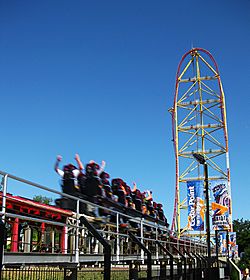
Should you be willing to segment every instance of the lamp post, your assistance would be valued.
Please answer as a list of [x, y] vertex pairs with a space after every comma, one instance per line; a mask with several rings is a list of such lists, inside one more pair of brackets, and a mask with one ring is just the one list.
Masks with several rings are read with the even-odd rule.
[[208, 177], [208, 168], [205, 157], [203, 155], [195, 153], [193, 153], [193, 157], [201, 164], [204, 166], [204, 174], [205, 190], [206, 208], [206, 226], [207, 242], [207, 246], [208, 264], [208, 279], [211, 279], [211, 254], [210, 235], [210, 226], [209, 207], [209, 196]]

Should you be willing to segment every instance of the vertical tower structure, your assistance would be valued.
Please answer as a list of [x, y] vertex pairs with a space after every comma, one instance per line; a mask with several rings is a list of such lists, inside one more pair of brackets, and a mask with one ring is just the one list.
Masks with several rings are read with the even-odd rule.
[[184, 54], [179, 64], [176, 76], [174, 106], [170, 109], [172, 116], [172, 125], [176, 167], [176, 180], [174, 209], [172, 225], [172, 230], [177, 232], [178, 237], [193, 230], [192, 234], [200, 235], [204, 229], [200, 229], [198, 232], [191, 228], [188, 222], [189, 218], [188, 214], [189, 200], [187, 190], [187, 182], [200, 182], [204, 181], [203, 167], [194, 159], [193, 154], [197, 153], [204, 156], [209, 169], [210, 199], [210, 215], [214, 215], [217, 203], [212, 203], [213, 195], [215, 191], [213, 188], [213, 182], [226, 182], [228, 195], [230, 203], [228, 207], [228, 228], [232, 230], [232, 210], [231, 197], [230, 174], [228, 146], [228, 137], [226, 115], [225, 99], [218, 67], [214, 58], [208, 51], [200, 48], [194, 48]]

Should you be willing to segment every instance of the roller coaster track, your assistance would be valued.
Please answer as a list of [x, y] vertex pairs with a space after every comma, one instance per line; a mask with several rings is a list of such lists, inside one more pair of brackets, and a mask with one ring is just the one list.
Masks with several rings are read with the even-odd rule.
[[[173, 245], [178, 247], [182, 244], [188, 250], [203, 253], [206, 251], [205, 243], [196, 241], [190, 238], [188, 239], [178, 240], [173, 236], [165, 225], [157, 222], [147, 217], [131, 215], [109, 208], [100, 205], [96, 205], [90, 202], [49, 188], [4, 172], [0, 170], [0, 173], [3, 177], [3, 188], [0, 194], [1, 204], [2, 208], [0, 213], [3, 219], [13, 231], [18, 220], [18, 226], [22, 228], [18, 243], [18, 247], [11, 243], [16, 241], [13, 235], [9, 240], [9, 247], [15, 250], [5, 250], [4, 262], [7, 264], [33, 263], [39, 262], [48, 263], [54, 262], [63, 263], [73, 262], [86, 263], [103, 261], [103, 250], [88, 229], [83, 224], [81, 218], [86, 219], [95, 229], [106, 240], [112, 244], [112, 261], [121, 262], [136, 260], [144, 260], [145, 258], [143, 250], [135, 245], [130, 239], [130, 233], [134, 234], [147, 248], [151, 248], [152, 254], [152, 258], [156, 260], [164, 253], [159, 249], [156, 242], [160, 242], [164, 246], [169, 248]], [[41, 204], [25, 198], [8, 193], [8, 186], [15, 181], [35, 188], [41, 190], [75, 201], [77, 206], [75, 212], [69, 210], [61, 209], [55, 206]], [[84, 215], [80, 213], [80, 203], [85, 203], [99, 208], [116, 217], [116, 223]], [[41, 230], [42, 238], [46, 239], [46, 235], [50, 234], [50, 247], [41, 248], [32, 240], [31, 231], [34, 233], [35, 228]], [[137, 228], [130, 227], [123, 229], [119, 226], [119, 216], [137, 225]], [[57, 248], [59, 232], [61, 235], [61, 243], [62, 248]], [[57, 241], [51, 240], [51, 236], [56, 237]], [[43, 240], [44, 244], [49, 241]], [[66, 243], [65, 238], [68, 239]]]
[[[176, 175], [174, 211], [171, 229], [176, 232], [178, 237], [189, 234], [194, 235], [192, 227], [190, 228], [187, 211], [188, 207], [187, 200], [187, 182], [192, 181], [204, 181], [204, 176], [200, 164], [194, 159], [193, 154], [201, 154], [205, 159], [209, 168], [209, 185], [218, 180], [226, 182], [229, 195], [231, 201], [230, 171], [229, 162], [228, 137], [226, 115], [225, 97], [217, 64], [212, 55], [206, 50], [199, 48], [194, 48], [184, 54], [178, 66], [176, 77], [174, 100], [174, 106], [169, 110], [172, 116], [173, 143], [174, 143]], [[232, 232], [232, 201], [229, 208], [229, 228]], [[200, 229], [196, 234], [205, 237], [204, 229]]]

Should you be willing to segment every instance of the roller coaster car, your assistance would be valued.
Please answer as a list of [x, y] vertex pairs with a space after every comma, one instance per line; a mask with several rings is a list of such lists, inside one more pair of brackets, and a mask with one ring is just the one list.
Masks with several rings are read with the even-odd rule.
[[63, 198], [59, 198], [55, 200], [55, 204], [60, 208], [73, 211], [75, 212], [76, 210], [76, 201], [73, 200], [65, 197], [61, 197]]
[[125, 214], [129, 215], [129, 216], [142, 218], [143, 216], [143, 214], [139, 211], [135, 210], [137, 209], [130, 208], [126, 208], [124, 212], [125, 212]]
[[101, 183], [99, 178], [95, 176], [90, 176], [86, 178], [85, 183], [84, 193], [82, 194], [89, 196], [89, 197], [93, 197], [99, 195], [101, 195], [101, 191], [100, 187]]
[[[63, 197], [55, 200], [55, 204], [60, 208], [73, 211], [74, 212], [78, 211], [77, 210], [77, 201], [69, 198]], [[81, 213], [85, 213], [85, 210], [86, 208], [84, 203], [80, 202], [79, 207], [79, 212]], [[79, 198], [86, 199], [85, 197], [81, 197]]]

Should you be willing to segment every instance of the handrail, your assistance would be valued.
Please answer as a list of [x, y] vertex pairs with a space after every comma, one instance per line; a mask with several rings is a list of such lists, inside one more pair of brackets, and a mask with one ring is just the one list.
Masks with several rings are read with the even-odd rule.
[[183, 259], [184, 265], [184, 279], [186, 280], [187, 278], [187, 272], [186, 267], [187, 263], [186, 262], [186, 258], [175, 245], [174, 248], [181, 257], [182, 261]]
[[[0, 170], [0, 175], [5, 176], [7, 176], [9, 178], [35, 187], [55, 194], [60, 195], [67, 198], [84, 203], [86, 203], [92, 206], [97, 207], [103, 210], [106, 210], [111, 211], [116, 214], [118, 214], [126, 218], [128, 218], [132, 220], [132, 221], [136, 221], [136, 218], [133, 217], [120, 212], [115, 210], [116, 209], [112, 209], [96, 204], [91, 202], [80, 197], [73, 196], [62, 192], [57, 191], [53, 189], [47, 187], [22, 178], [16, 176]], [[163, 229], [168, 232], [170, 231], [166, 228], [167, 227], [162, 226], [159, 224], [158, 223], [156, 227], [152, 222], [148, 222], [147, 220], [143, 222], [145, 223], [144, 224], [155, 228], [159, 228]], [[3, 195], [3, 199], [7, 196]], [[4, 211], [2, 211], [2, 216], [4, 213]]]
[[174, 258], [173, 254], [158, 241], [157, 242], [158, 246], [169, 256], [170, 260], [170, 279], [173, 279], [174, 275], [174, 269], [173, 265], [174, 266], [173, 262]]
[[101, 244], [103, 245], [104, 249], [104, 280], [110, 280], [111, 272], [111, 247], [110, 245], [97, 230], [93, 227], [83, 215], [80, 219], [80, 220], [84, 225]]
[[229, 261], [234, 268], [236, 269], [238, 276], [238, 280], [241, 280], [241, 272], [238, 266], [229, 258]]
[[147, 268], [147, 280], [151, 280], [152, 278], [152, 269], [151, 265], [152, 259], [152, 255], [151, 253], [144, 245], [134, 234], [129, 231], [129, 235], [133, 242], [134, 241], [147, 255], [147, 260], [146, 258]]
[[[97, 207], [101, 209], [111, 211], [116, 214], [118, 214], [126, 218], [128, 218], [132, 221], [138, 221], [138, 217], [134, 217], [120, 212], [114, 209], [111, 209], [91, 202], [80, 197], [73, 196], [53, 189], [47, 187], [36, 183], [8, 173], [1, 170], [0, 171], [0, 175], [5, 176], [6, 179], [9, 178], [35, 187], [61, 196], [64, 197], [71, 199], [77, 202], [78, 201], [84, 203], [86, 203], [92, 206]], [[148, 221], [144, 219], [143, 224], [156, 228], [159, 228], [169, 233], [170, 233], [170, 230], [166, 228], [166, 227], [159, 224], [156, 225], [155, 223]], [[0, 214], [4, 216], [4, 211], [1, 211]], [[199, 246], [204, 246], [204, 245], [199, 243]], [[194, 240], [191, 240], [195, 243], [198, 243]], [[5, 197], [5, 195], [4, 194], [3, 197], [3, 201]], [[184, 239], [185, 241], [185, 238], [181, 238], [181, 240]]]
[[[159, 224], [155, 221], [151, 220], [145, 220], [148, 218], [139, 212], [132, 216], [132, 209], [128, 209], [127, 214], [120, 212], [113, 208], [113, 204], [115, 208], [115, 204], [113, 201], [109, 201], [111, 206], [110, 208], [96, 204], [87, 200], [82, 197], [78, 197], [55, 190], [40, 184], [35, 183], [31, 181], [21, 178], [0, 170], [0, 175], [4, 176], [3, 187], [3, 191], [0, 195], [0, 199], [2, 195], [2, 211], [0, 211], [0, 215], [4, 218], [6, 217], [23, 219], [24, 220], [37, 222], [50, 224], [52, 225], [64, 227], [64, 226], [68, 227], [69, 223], [65, 222], [53, 221], [38, 217], [31, 217], [25, 214], [21, 213], [14, 214], [14, 213], [7, 211], [6, 204], [9, 198], [7, 192], [7, 179], [10, 179], [18, 181], [22, 183], [30, 185], [36, 188], [41, 189], [46, 191], [69, 199], [75, 201], [77, 206], [76, 212], [72, 212], [72, 219], [77, 222], [69, 225], [71, 227], [76, 229], [75, 233], [76, 241], [75, 263], [79, 263], [78, 232], [84, 226], [79, 224], [79, 220], [83, 215], [83, 219], [87, 220], [87, 216], [79, 213], [79, 209], [80, 203], [83, 203], [108, 211], [109, 213], [116, 214], [117, 217], [121, 216], [126, 217], [129, 221], [133, 221], [141, 224], [141, 229], [145, 225], [155, 229], [156, 230], [161, 229], [165, 233], [170, 233], [166, 226]], [[117, 220], [116, 224], [113, 225], [117, 227], [117, 231], [113, 233], [112, 229], [106, 232], [117, 236], [117, 261], [119, 261], [119, 238], [123, 236], [129, 236], [128, 234], [124, 234], [124, 232], [119, 232], [119, 221]], [[140, 244], [143, 244], [143, 240], [153, 241], [153, 242], [157, 240], [145, 236], [142, 230], [141, 235], [136, 237]], [[158, 240], [162, 244], [174, 244], [173, 242], [164, 240]], [[126, 211], [126, 208], [123, 206], [118, 206], [122, 209]], [[96, 232], [100, 233], [101, 229], [96, 229]], [[12, 199], [18, 199], [18, 197], [14, 197]], [[197, 244], [193, 240], [193, 244]], [[198, 245], [203, 246], [202, 243]]]
[[[184, 248], [183, 249], [184, 253], [188, 256], [189, 256], [189, 257], [191, 260], [191, 268], [190, 266], [190, 262], [189, 265], [189, 272], [190, 274], [190, 269], [193, 270], [191, 269], [195, 268], [196, 262], [194, 257]], [[193, 275], [193, 280], [195, 280], [195, 275]], [[193, 261], [194, 267], [192, 264]]]
[[4, 246], [4, 242], [6, 230], [4, 222], [0, 219], [0, 280], [2, 279], [1, 274], [2, 276], [2, 268], [3, 260]]

